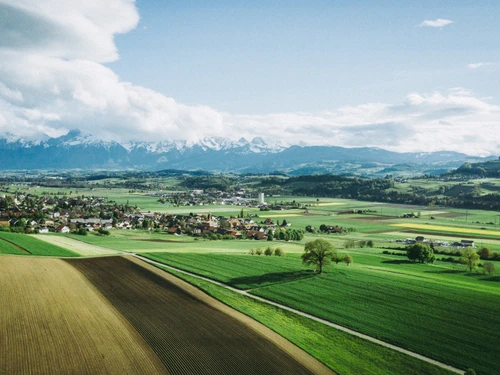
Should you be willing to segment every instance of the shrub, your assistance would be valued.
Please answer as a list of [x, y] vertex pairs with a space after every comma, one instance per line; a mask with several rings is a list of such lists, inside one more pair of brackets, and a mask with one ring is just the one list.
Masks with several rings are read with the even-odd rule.
[[491, 262], [485, 262], [483, 265], [484, 268], [487, 273], [490, 274], [495, 272], [495, 267], [493, 263]]
[[491, 250], [489, 248], [485, 247], [484, 247], [478, 251], [478, 253], [480, 257], [480, 259], [485, 260], [489, 259], [491, 258], [493, 254]]
[[367, 247], [372, 248], [374, 247], [374, 241], [372, 240], [368, 240], [366, 244]]
[[249, 254], [251, 255], [255, 255], [256, 252], [254, 248], [252, 248], [251, 250], [250, 248]]
[[351, 240], [346, 240], [344, 244], [344, 247], [347, 248], [354, 248], [355, 246], [355, 241], [350, 239]]
[[264, 252], [264, 255], [267, 256], [271, 256], [273, 254], [273, 250], [269, 247], [267, 247]]
[[285, 253], [283, 249], [279, 247], [274, 250], [274, 255], [277, 256], [285, 256]]
[[255, 254], [258, 255], [262, 255], [262, 249], [258, 248], [255, 250]]

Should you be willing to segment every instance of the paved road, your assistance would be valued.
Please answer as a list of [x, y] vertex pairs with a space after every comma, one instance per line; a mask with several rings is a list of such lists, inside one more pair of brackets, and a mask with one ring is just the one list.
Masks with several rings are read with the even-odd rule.
[[147, 258], [136, 254], [130, 254], [148, 263], [174, 270], [181, 273], [207, 281], [219, 286], [254, 299], [300, 315], [337, 329], [355, 336], [380, 345], [399, 352], [413, 357], [458, 374], [464, 374], [464, 370], [458, 369], [446, 364], [421, 355], [403, 348], [393, 345], [372, 337], [347, 328], [317, 317], [292, 308], [251, 294], [246, 291], [238, 289], [217, 281], [182, 270]]

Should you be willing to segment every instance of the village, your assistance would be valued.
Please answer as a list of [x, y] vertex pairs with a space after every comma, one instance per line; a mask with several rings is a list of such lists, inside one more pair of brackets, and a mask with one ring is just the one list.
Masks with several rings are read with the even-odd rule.
[[[259, 194], [258, 200], [225, 194], [221, 192], [206, 194], [197, 190], [186, 193], [159, 197], [162, 199], [168, 199], [177, 206], [182, 205], [188, 206], [203, 205], [203, 202], [214, 204], [213, 198], [217, 198], [216, 203], [242, 207], [238, 215], [233, 217], [217, 216], [210, 213], [190, 213], [186, 215], [154, 212], [141, 212], [139, 207], [118, 204], [105, 198], [90, 196], [37, 196], [32, 194], [0, 195], [0, 229], [10, 231], [24, 233], [73, 233], [83, 235], [93, 232], [100, 234], [109, 234], [109, 230], [125, 230], [140, 229], [167, 233], [173, 235], [183, 235], [213, 239], [242, 239], [269, 240], [274, 238], [286, 240], [300, 240], [303, 236], [303, 231], [292, 229], [291, 224], [285, 220], [281, 223], [269, 219], [261, 220], [254, 214], [245, 214], [244, 207], [256, 207], [267, 208], [263, 193]], [[275, 209], [283, 209], [281, 205]]]

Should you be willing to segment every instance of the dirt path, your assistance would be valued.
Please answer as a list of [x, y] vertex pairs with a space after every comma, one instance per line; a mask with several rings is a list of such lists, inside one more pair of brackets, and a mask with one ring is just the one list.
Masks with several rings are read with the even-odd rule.
[[446, 364], [421, 355], [403, 348], [393, 345], [372, 337], [352, 330], [345, 327], [303, 312], [275, 302], [251, 294], [246, 291], [243, 291], [211, 279], [201, 276], [173, 267], [149, 259], [138, 255], [134, 255], [135, 257], [151, 264], [171, 269], [181, 273], [207, 281], [235, 292], [260, 301], [300, 315], [337, 329], [355, 336], [391, 349], [405, 354], [458, 374], [463, 374], [464, 370], [458, 369]]
[[77, 253], [83, 256], [93, 256], [110, 255], [114, 255], [123, 254], [123, 252], [95, 245], [90, 244], [67, 237], [40, 234], [36, 235], [31, 235], [38, 239], [67, 249]]

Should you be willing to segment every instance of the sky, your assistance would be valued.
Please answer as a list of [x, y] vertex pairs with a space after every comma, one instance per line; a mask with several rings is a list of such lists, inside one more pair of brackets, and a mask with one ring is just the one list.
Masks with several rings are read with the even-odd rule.
[[396, 1], [392, 0], [268, 1], [56, 0], [0, 0], [0, 132], [35, 139], [60, 136], [72, 129], [79, 129], [100, 139], [122, 142], [136, 141], [185, 140], [192, 142], [212, 136], [234, 139], [261, 137], [270, 143], [374, 147], [403, 152], [452, 150], [480, 156], [500, 154], [500, 2], [483, 0]]

